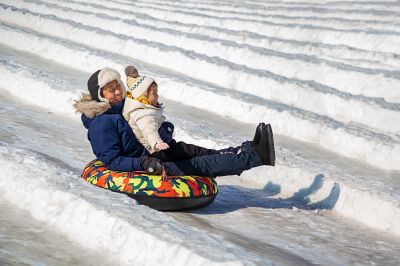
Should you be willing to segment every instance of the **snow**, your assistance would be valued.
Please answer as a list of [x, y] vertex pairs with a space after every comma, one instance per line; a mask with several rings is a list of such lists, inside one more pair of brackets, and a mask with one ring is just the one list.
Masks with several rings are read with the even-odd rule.
[[[61, 173], [57, 166], [52, 165], [46, 160], [25, 150], [15, 149], [2, 145], [1, 150], [2, 171], [1, 178], [2, 197], [6, 200], [18, 207], [29, 212], [37, 220], [59, 232], [68, 235], [74, 241], [93, 251], [105, 250], [113, 260], [118, 261], [122, 264], [129, 265], [136, 263], [142, 265], [150, 265], [159, 264], [165, 261], [174, 261], [179, 265], [185, 265], [191, 262], [195, 265], [199, 265], [212, 263], [219, 264], [212, 258], [218, 253], [224, 254], [224, 250], [218, 252], [216, 239], [202, 239], [201, 233], [191, 230], [192, 235], [198, 234], [197, 238], [207, 243], [207, 258], [198, 255], [193, 250], [189, 250], [185, 243], [185, 234], [181, 234], [172, 227], [177, 224], [169, 225], [169, 220], [161, 215], [155, 220], [156, 213], [150, 220], [147, 216], [140, 217], [145, 213], [141, 212], [135, 215], [135, 209], [131, 210], [126, 206], [135, 219], [131, 224], [113, 215], [109, 215], [107, 211], [97, 209], [93, 203], [88, 203], [83, 195], [79, 197], [69, 192], [77, 189], [72, 180], [80, 178], [68, 172]], [[120, 196], [116, 200], [128, 201]], [[64, 187], [64, 191], [58, 190], [60, 186]], [[163, 252], [154, 252], [154, 250], [163, 250]], [[241, 265], [232, 261], [232, 265]], [[85, 188], [81, 185], [79, 191]], [[101, 200], [98, 204], [105, 204]], [[165, 226], [159, 226], [160, 222]], [[153, 214], [148, 211], [147, 215]], [[21, 182], [25, 186], [20, 186]], [[38, 177], [33, 179], [32, 176]]]
[[[359, 128], [357, 123], [363, 123], [369, 126], [377, 125], [379, 129], [388, 129], [388, 131], [396, 131], [400, 128], [399, 105], [362, 97], [354, 100], [352, 96], [318, 84], [311, 88], [308, 82], [292, 81], [265, 71], [253, 70], [213, 57], [212, 58], [173, 46], [166, 46], [162, 43], [150, 43], [146, 40], [134, 38], [129, 35], [117, 35], [111, 32], [103, 32], [97, 28], [95, 33], [86, 26], [81, 26], [75, 22], [67, 21], [59, 25], [60, 30], [51, 34], [93, 47], [99, 48], [99, 52], [83, 47], [71, 50], [71, 44], [52, 39], [45, 34], [40, 37], [41, 47], [28, 47], [19, 41], [23, 38], [32, 43], [37, 36], [21, 30], [19, 33], [3, 24], [0, 30], [16, 48], [27, 50], [38, 49], [43, 56], [65, 65], [78, 64], [77, 69], [88, 72], [96, 66], [101, 65], [99, 61], [109, 61], [113, 54], [103, 54], [107, 51], [144, 60], [150, 57], [154, 58], [152, 62], [200, 79], [205, 79], [219, 85], [215, 90], [213, 84], [208, 85], [206, 90], [218, 93], [221, 86], [225, 88], [222, 93], [233, 93], [230, 89], [239, 90], [239, 97], [242, 101], [241, 88], [246, 87], [248, 92], [256, 97], [249, 99], [251, 106], [245, 106], [245, 110], [256, 108], [255, 102], [263, 106], [253, 111], [260, 116], [245, 111], [251, 118], [243, 116], [244, 110], [230, 110], [208, 102], [202, 105], [208, 110], [214, 106], [216, 112], [222, 115], [227, 115], [255, 123], [266, 117], [270, 121], [276, 125], [275, 130], [278, 134], [318, 144], [323, 147], [353, 158], [365, 160], [374, 165], [390, 169], [399, 170], [400, 158], [396, 155], [400, 150], [398, 136], [390, 134], [376, 138], [376, 133], [368, 127]], [[23, 17], [19, 18], [14, 12], [8, 16], [11, 21], [18, 18], [17, 23], [45, 33], [52, 32], [59, 19], [49, 18], [47, 24], [40, 19], [38, 25], [34, 23], [35, 18], [29, 19], [29, 13], [25, 11]], [[165, 97], [176, 100], [187, 100], [189, 92], [187, 85], [178, 80], [171, 83], [171, 76], [164, 82], [159, 73], [152, 73], [166, 89], [173, 87]], [[295, 132], [284, 123], [290, 121], [303, 130]], [[238, 106], [236, 101], [223, 100], [230, 109]], [[123, 69], [124, 64], [113, 61], [112, 65], [118, 69]], [[219, 99], [209, 94], [199, 99], [214, 99], [219, 102]], [[393, 94], [398, 95], [396, 87], [388, 85]], [[188, 94], [178, 93], [182, 98], [178, 99], [175, 92], [180, 89]], [[42, 51], [44, 43], [53, 48]], [[199, 107], [198, 100], [188, 103]], [[197, 64], [202, 64], [202, 71], [198, 71]], [[110, 24], [110, 21], [100, 21], [101, 24]], [[327, 116], [320, 116], [327, 113], [336, 119]], [[102, 42], [105, 37], [110, 42]], [[48, 13], [56, 12], [49, 9]], [[221, 75], [228, 78], [220, 79]], [[23, 18], [28, 18], [25, 24]], [[75, 32], [71, 36], [68, 32]], [[171, 62], [170, 57], [176, 59]], [[262, 84], [263, 90], [258, 88]], [[79, 57], [79, 53], [85, 54]]]
[[[31, 216], [44, 227], [68, 239], [66, 246], [76, 243], [94, 257], [102, 249], [112, 263], [124, 265], [187, 264], [265, 265], [270, 263], [285, 264], [376, 264], [395, 265], [400, 253], [400, 127], [399, 58], [398, 7], [392, 2], [326, 2], [332, 12], [328, 14], [324, 4], [298, 1], [232, 3], [228, 1], [76, 1], [2, 0], [0, 4], [0, 92], [1, 111], [0, 150], [0, 199], [8, 211], [14, 208]], [[176, 125], [175, 138], [215, 149], [240, 144], [243, 140], [252, 138], [255, 127], [261, 121], [271, 123], [276, 137], [277, 166], [254, 168], [237, 177], [218, 178], [220, 194], [212, 205], [206, 209], [187, 213], [161, 213], [136, 204], [133, 199], [88, 185], [79, 176], [85, 164], [93, 158], [84, 129], [71, 104], [86, 90], [86, 80], [91, 73], [102, 67], [114, 67], [122, 73], [127, 64], [135, 64], [141, 73], [155, 77], [169, 119]]]
[[64, 266], [73, 265], [109, 265], [113, 262], [102, 257], [97, 253], [82, 253], [80, 247], [76, 245], [55, 231], [33, 219], [26, 219], [26, 214], [24, 211], [11, 206], [2, 201], [0, 207], [0, 237], [2, 240], [2, 247], [0, 250], [0, 265], [60, 265]]

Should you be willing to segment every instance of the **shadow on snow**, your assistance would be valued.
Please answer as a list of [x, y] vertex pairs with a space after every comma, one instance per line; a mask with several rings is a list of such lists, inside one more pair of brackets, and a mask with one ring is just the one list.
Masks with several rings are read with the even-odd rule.
[[314, 177], [312, 184], [309, 187], [303, 188], [294, 193], [292, 197], [283, 199], [273, 197], [281, 192], [281, 186], [270, 182], [262, 189], [252, 189], [239, 186], [223, 185], [219, 186], [219, 194], [216, 199], [215, 202], [206, 208], [192, 211], [191, 212], [202, 214], [210, 214], [225, 213], [248, 207], [253, 207], [273, 209], [283, 208], [290, 209], [296, 208], [304, 210], [314, 210], [318, 209], [329, 210], [335, 206], [340, 194], [340, 188], [339, 184], [335, 183], [327, 197], [319, 202], [314, 203], [310, 203], [309, 196], [315, 194], [318, 190], [322, 188], [324, 181], [324, 176], [320, 174]]

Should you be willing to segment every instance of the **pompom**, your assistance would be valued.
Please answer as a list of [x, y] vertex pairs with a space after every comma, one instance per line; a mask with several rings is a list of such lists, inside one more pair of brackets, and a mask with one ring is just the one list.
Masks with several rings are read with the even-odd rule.
[[125, 72], [126, 76], [133, 77], [133, 78], [137, 78], [139, 75], [138, 70], [133, 66], [128, 66], [125, 68]]

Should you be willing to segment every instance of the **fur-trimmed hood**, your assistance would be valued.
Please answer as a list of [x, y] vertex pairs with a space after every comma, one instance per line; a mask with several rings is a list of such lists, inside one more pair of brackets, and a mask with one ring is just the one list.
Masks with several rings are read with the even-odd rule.
[[110, 104], [107, 102], [98, 102], [92, 99], [92, 97], [88, 94], [83, 94], [81, 98], [75, 102], [74, 106], [77, 112], [84, 114], [87, 118], [93, 119], [95, 117], [104, 113], [111, 108]]

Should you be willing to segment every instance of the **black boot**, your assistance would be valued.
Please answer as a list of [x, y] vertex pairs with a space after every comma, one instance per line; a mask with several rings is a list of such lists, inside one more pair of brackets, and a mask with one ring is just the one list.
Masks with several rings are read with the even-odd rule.
[[265, 123], [259, 123], [259, 124], [256, 129], [254, 137], [252, 143], [252, 145], [258, 145], [260, 141], [262, 132], [262, 127], [266, 126], [265, 125]]
[[253, 147], [259, 155], [264, 165], [269, 165], [274, 166], [275, 164], [275, 153], [273, 135], [272, 129], [270, 125], [271, 124], [264, 125], [266, 124], [262, 125], [261, 126], [261, 136], [258, 144], [253, 143]]

